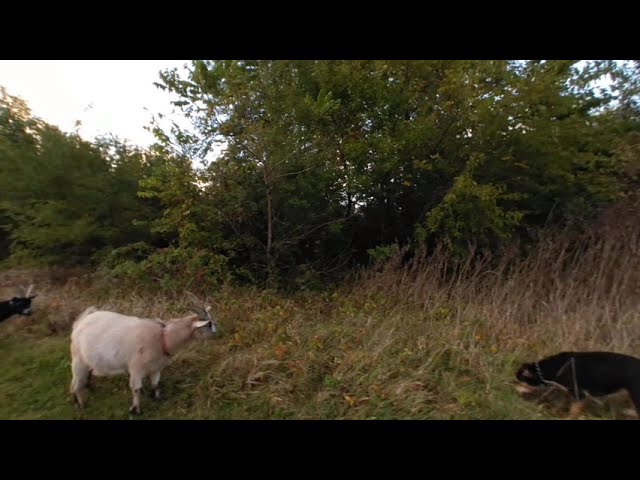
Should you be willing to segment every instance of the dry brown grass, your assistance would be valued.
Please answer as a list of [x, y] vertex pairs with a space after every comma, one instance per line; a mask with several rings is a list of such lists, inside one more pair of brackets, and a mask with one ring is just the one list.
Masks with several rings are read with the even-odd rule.
[[409, 266], [399, 266], [400, 255], [377, 274], [369, 274], [357, 288], [369, 298], [384, 297], [386, 308], [398, 311], [420, 309], [427, 312], [442, 307], [458, 318], [483, 317], [482, 327], [504, 348], [514, 348], [522, 342], [548, 351], [559, 348], [574, 349], [611, 349], [640, 353], [640, 324], [638, 315], [640, 303], [640, 216], [637, 209], [619, 207], [609, 212], [589, 231], [580, 235], [564, 232], [548, 236], [526, 260], [520, 262], [507, 254], [492, 266], [486, 259], [452, 268], [446, 255], [436, 252], [428, 257], [421, 255]]
[[[354, 281], [332, 293], [287, 295], [266, 291], [228, 287], [211, 292], [210, 300], [216, 305], [222, 330], [219, 340], [196, 344], [179, 354], [167, 378], [176, 400], [157, 416], [201, 418], [547, 418], [558, 411], [547, 411], [519, 399], [513, 388], [514, 372], [518, 363], [565, 349], [605, 349], [640, 355], [640, 224], [636, 209], [612, 211], [586, 235], [557, 234], [546, 239], [524, 262], [507, 255], [498, 262], [476, 261], [454, 267], [442, 251], [420, 256], [406, 266], [399, 255], [381, 269], [367, 271]], [[0, 339], [67, 335], [74, 316], [91, 304], [136, 315], [164, 318], [184, 313], [186, 302], [181, 296], [159, 298], [133, 292], [105, 292], [78, 272], [64, 281], [46, 280], [46, 272], [12, 272], [0, 275], [1, 284], [40, 275], [38, 313], [30, 320], [17, 319], [2, 325]], [[597, 414], [609, 417], [618, 414], [602, 408]]]

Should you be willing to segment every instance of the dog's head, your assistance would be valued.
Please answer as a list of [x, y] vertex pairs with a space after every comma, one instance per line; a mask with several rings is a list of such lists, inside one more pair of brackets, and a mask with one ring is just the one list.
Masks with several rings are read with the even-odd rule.
[[534, 363], [523, 363], [520, 367], [516, 373], [517, 380], [523, 383], [533, 386], [539, 386], [543, 384], [543, 380], [540, 375], [539, 371]]
[[516, 372], [516, 378], [520, 383], [517, 388], [518, 391], [522, 393], [532, 393], [545, 384], [540, 374], [539, 370], [534, 363], [523, 363]]

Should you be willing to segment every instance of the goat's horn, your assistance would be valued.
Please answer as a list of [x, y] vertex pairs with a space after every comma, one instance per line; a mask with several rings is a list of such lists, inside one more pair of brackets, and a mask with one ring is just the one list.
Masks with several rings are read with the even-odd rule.
[[185, 295], [189, 301], [189, 303], [188, 301], [189, 306], [201, 308], [202, 303], [193, 293], [189, 291], [185, 291]]
[[25, 297], [29, 297], [33, 289], [34, 285], [32, 284], [31, 284], [26, 291], [24, 295]]
[[200, 303], [190, 302], [188, 304], [191, 309], [204, 310], [204, 308]]
[[193, 294], [193, 293], [189, 291], [185, 291], [186, 296], [192, 301], [197, 304], [200, 304], [201, 302], [198, 298], [198, 297]]

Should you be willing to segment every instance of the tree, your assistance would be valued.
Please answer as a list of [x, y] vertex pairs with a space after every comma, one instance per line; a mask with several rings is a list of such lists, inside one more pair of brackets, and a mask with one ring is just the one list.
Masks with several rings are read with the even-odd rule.
[[52, 262], [87, 263], [97, 251], [148, 238], [147, 231], [134, 224], [134, 220], [152, 214], [147, 205], [137, 198], [138, 182], [146, 167], [146, 159], [140, 150], [129, 147], [115, 139], [103, 139], [95, 144], [84, 141], [76, 134], [68, 134], [32, 116], [25, 103], [3, 91], [0, 101], [0, 183], [1, 196], [0, 216], [3, 220], [4, 246], [13, 253]]

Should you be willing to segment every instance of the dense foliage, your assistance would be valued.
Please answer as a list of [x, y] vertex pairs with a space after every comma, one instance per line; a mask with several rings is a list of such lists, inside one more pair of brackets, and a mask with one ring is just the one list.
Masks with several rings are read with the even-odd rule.
[[[544, 228], [590, 222], [604, 207], [634, 195], [640, 181], [640, 66], [639, 62], [582, 61], [247, 61], [194, 61], [185, 77], [175, 70], [162, 72], [159, 87], [178, 96], [176, 103], [192, 122], [191, 130], [154, 128], [158, 143], [146, 151], [109, 137], [90, 143], [34, 118], [23, 101], [1, 90], [0, 112], [0, 257], [54, 263], [98, 263], [120, 275], [143, 275], [159, 281], [178, 271], [274, 285], [311, 285], [391, 253], [395, 244], [413, 247], [441, 244], [455, 257], [465, 257], [471, 245], [498, 254], [515, 240], [524, 246], [535, 244]], [[212, 158], [211, 151], [218, 141], [225, 145], [220, 156]]]

